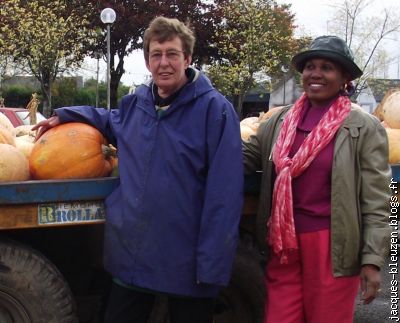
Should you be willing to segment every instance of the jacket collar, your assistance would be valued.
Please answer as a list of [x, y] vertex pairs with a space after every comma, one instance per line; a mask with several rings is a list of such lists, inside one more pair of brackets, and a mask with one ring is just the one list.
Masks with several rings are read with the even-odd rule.
[[[183, 105], [212, 90], [213, 88], [209, 79], [202, 73], [198, 70], [192, 67], [188, 67], [196, 73], [192, 81], [184, 85], [178, 96], [177, 96], [171, 104], [169, 109], [165, 112], [164, 116], [171, 113], [178, 108]], [[138, 97], [138, 106], [145, 110], [151, 114], [156, 114], [154, 106], [154, 100], [152, 92], [152, 88], [153, 80], [150, 80], [145, 83], [137, 88], [134, 94]]]

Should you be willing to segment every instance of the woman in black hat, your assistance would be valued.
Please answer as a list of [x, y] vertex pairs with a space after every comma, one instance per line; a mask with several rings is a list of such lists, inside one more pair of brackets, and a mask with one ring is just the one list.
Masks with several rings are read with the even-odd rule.
[[343, 40], [335, 36], [323, 36], [315, 39], [308, 50], [295, 55], [292, 61], [296, 69], [301, 73], [304, 92], [293, 106], [283, 108], [259, 128], [256, 136], [251, 137], [249, 142], [244, 144], [244, 154], [246, 173], [263, 170], [259, 212], [257, 219], [257, 235], [261, 250], [269, 253], [266, 269], [266, 287], [267, 291], [265, 319], [266, 323], [352, 323], [355, 301], [361, 280], [361, 298], [367, 305], [378, 295], [380, 284], [380, 269], [383, 265], [388, 251], [390, 231], [388, 227], [390, 170], [388, 163], [388, 145], [385, 131], [377, 119], [349, 101], [352, 90], [351, 81], [361, 76], [362, 72], [354, 62], [351, 51]]

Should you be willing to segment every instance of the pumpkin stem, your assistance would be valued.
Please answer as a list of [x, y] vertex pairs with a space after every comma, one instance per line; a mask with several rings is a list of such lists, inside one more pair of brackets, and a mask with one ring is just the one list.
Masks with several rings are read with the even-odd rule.
[[111, 157], [117, 157], [117, 150], [114, 146], [110, 145], [107, 146], [107, 145], [102, 144], [102, 152], [104, 156], [108, 159]]

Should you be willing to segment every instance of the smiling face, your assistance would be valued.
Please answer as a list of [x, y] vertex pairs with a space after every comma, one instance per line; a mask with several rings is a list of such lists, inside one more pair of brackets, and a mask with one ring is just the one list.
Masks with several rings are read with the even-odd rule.
[[310, 101], [313, 106], [324, 106], [330, 102], [340, 91], [349, 79], [347, 73], [344, 73], [340, 65], [330, 60], [323, 58], [314, 58], [307, 61], [302, 72], [302, 76], [303, 88]]
[[149, 55], [148, 62], [146, 62], [146, 66], [151, 73], [154, 81], [158, 88], [158, 93], [160, 97], [165, 98], [171, 95], [180, 89], [187, 82], [187, 78], [185, 72], [191, 62], [191, 56], [186, 54], [183, 49], [182, 42], [180, 38], [177, 35], [176, 37], [161, 43], [156, 40], [151, 40], [149, 44]]

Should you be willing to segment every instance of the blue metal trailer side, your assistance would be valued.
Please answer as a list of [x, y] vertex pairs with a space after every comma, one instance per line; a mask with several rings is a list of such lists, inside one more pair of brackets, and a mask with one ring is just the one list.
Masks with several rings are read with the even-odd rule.
[[[82, 303], [82, 299], [87, 300], [94, 291], [91, 285], [97, 285], [96, 289], [107, 280], [102, 269], [101, 261], [102, 247], [102, 224], [105, 219], [104, 199], [118, 184], [119, 178], [100, 178], [84, 180], [59, 180], [31, 181], [0, 184], [0, 323], [23, 323], [100, 322], [99, 310], [90, 312], [93, 320], [86, 320], [79, 314], [83, 309], [87, 311], [88, 303]], [[96, 280], [100, 275], [104, 279]]]

